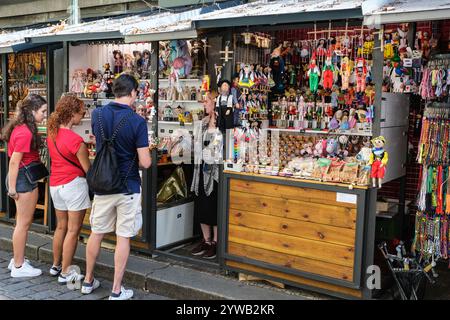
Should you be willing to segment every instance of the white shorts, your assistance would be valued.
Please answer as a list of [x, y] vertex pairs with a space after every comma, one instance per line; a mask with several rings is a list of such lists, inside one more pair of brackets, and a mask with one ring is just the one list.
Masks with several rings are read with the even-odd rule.
[[131, 238], [137, 235], [142, 226], [142, 209], [141, 196], [140, 192], [135, 194], [127, 195], [123, 194], [103, 195], [95, 195], [90, 216], [90, 223], [92, 232], [102, 234], [109, 233], [115, 231], [116, 235], [127, 238]]
[[55, 209], [63, 211], [79, 211], [87, 209], [91, 207], [91, 202], [89, 196], [89, 188], [86, 179], [83, 177], [78, 177], [73, 180], [67, 184], [58, 186], [50, 187], [50, 192], [51, 196]]

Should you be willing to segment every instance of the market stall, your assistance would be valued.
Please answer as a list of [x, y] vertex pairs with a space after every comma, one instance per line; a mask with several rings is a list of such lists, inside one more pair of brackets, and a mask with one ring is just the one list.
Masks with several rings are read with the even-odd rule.
[[[52, 32], [58, 26], [51, 26], [42, 28], [30, 29], [2, 34], [0, 38], [0, 50], [2, 54], [2, 87], [4, 92], [2, 101], [3, 119], [3, 125], [14, 116], [16, 104], [28, 94], [33, 93], [41, 95], [47, 99], [50, 113], [54, 105], [54, 95], [59, 89], [52, 87], [55, 79], [54, 65], [59, 63], [58, 46], [50, 46], [44, 47], [37, 45], [30, 44], [25, 41], [25, 36], [36, 35], [48, 32]], [[32, 228], [39, 230], [47, 230], [52, 223], [51, 214], [49, 210], [49, 190], [47, 180], [45, 179], [39, 183], [39, 198]], [[5, 219], [13, 222], [15, 213], [14, 202], [4, 196], [7, 192], [2, 188], [2, 206], [5, 211]], [[5, 143], [0, 161], [2, 166], [2, 179], [1, 187], [5, 188], [4, 183], [8, 169], [8, 163], [6, 153], [7, 147]], [[47, 148], [43, 145], [40, 150], [41, 159], [47, 166], [49, 161], [47, 152]], [[46, 132], [46, 125], [45, 121], [38, 128], [39, 133], [45, 138]]]
[[[367, 268], [374, 262], [377, 191], [386, 183], [405, 175], [407, 140], [408, 97], [400, 97], [382, 92], [383, 53], [380, 49], [380, 32], [363, 26], [361, 3], [344, 1], [334, 5], [316, 4], [323, 10], [319, 13], [313, 4], [259, 3], [249, 4], [204, 16], [194, 23], [199, 27], [207, 28], [213, 26], [232, 27], [233, 77], [237, 99], [234, 125], [227, 131], [221, 206], [221, 262], [226, 269], [249, 274], [342, 297], [359, 298], [370, 298], [373, 292], [366, 286]], [[295, 17], [305, 24], [285, 25]], [[382, 169], [371, 179], [371, 170], [375, 165]], [[267, 26], [268, 22], [280, 26]], [[376, 146], [378, 154], [372, 154]], [[243, 32], [239, 25], [246, 26]]]

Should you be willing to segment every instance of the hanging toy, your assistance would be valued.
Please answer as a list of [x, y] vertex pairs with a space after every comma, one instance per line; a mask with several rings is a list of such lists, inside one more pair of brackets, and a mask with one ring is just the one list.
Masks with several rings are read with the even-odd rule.
[[385, 35], [384, 46], [384, 59], [391, 59], [394, 57], [394, 53], [392, 41], [392, 36], [390, 33], [386, 33]]
[[335, 70], [331, 60], [331, 51], [328, 51], [324, 67], [323, 68], [323, 88], [331, 90], [331, 89], [333, 85], [333, 80], [334, 72]]
[[388, 154], [384, 148], [386, 142], [384, 136], [380, 136], [371, 140], [373, 146], [371, 155], [369, 163], [371, 166], [371, 175], [373, 187], [377, 187], [377, 181], [378, 183], [378, 188], [381, 188], [382, 184], [382, 180], [385, 176], [386, 166], [388, 162]]
[[309, 65], [307, 74], [309, 78], [309, 83], [311, 92], [315, 94], [317, 92], [320, 74], [320, 70], [318, 66], [316, 64], [316, 56], [315, 51], [312, 56], [311, 61]]
[[251, 73], [250, 65], [248, 64], [244, 64], [246, 65], [243, 65], [241, 70], [240, 73], [239, 83], [238, 83], [241, 88], [244, 88], [244, 91], [246, 91], [254, 85], [254, 76], [252, 72]]
[[342, 77], [342, 90], [346, 90], [349, 88], [349, 84], [351, 73], [351, 64], [349, 59], [346, 55], [342, 60], [340, 71], [341, 79]]
[[356, 92], [364, 92], [366, 88], [366, 79], [367, 71], [366, 62], [364, 58], [360, 57], [356, 59], [356, 84], [357, 84], [356, 88]]

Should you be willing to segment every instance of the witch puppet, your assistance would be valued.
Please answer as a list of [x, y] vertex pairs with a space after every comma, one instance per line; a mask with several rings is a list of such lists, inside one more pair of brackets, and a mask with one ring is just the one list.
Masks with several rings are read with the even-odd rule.
[[382, 135], [371, 140], [373, 146], [371, 155], [370, 156], [369, 164], [371, 165], [371, 172], [372, 184], [374, 188], [379, 187], [377, 188], [382, 188], [382, 181], [384, 178], [386, 170], [386, 166], [388, 162], [388, 154], [384, 148], [386, 141]]
[[230, 81], [226, 80], [221, 80], [218, 84], [219, 94], [216, 99], [216, 108], [217, 124], [220, 130], [224, 133], [228, 129], [233, 128], [234, 120], [234, 103], [233, 96], [231, 93], [231, 85]]

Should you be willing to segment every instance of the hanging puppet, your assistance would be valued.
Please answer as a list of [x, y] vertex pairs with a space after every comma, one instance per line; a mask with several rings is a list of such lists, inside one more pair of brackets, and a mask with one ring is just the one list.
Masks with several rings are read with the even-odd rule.
[[191, 41], [191, 45], [192, 47], [191, 51], [192, 63], [192, 74], [197, 77], [203, 74], [203, 67], [206, 62], [206, 58], [204, 50], [204, 45], [203, 41], [199, 39], [196, 39]]
[[386, 166], [388, 162], [388, 154], [384, 148], [386, 142], [384, 136], [380, 136], [375, 138], [371, 141], [373, 146], [372, 151], [370, 158], [369, 164], [371, 165], [371, 175], [373, 187], [381, 188], [382, 184], [382, 180], [385, 176]]
[[239, 86], [244, 89], [243, 91], [248, 93], [248, 89], [254, 86], [254, 75], [251, 71], [250, 65], [248, 64], [244, 64], [246, 65], [242, 65], [242, 66], [239, 77]]
[[315, 51], [313, 54], [309, 65], [307, 74], [309, 78], [309, 83], [311, 92], [315, 94], [317, 92], [319, 81], [320, 74], [320, 70], [316, 63], [316, 56]]
[[331, 60], [331, 56], [332, 52], [328, 51], [324, 67], [323, 68], [323, 75], [322, 73], [323, 81], [323, 88], [326, 89], [331, 90], [333, 86], [334, 70], [335, 72], [334, 66]]
[[341, 88], [342, 90], [346, 90], [349, 88], [349, 84], [352, 68], [349, 58], [346, 55], [342, 60], [340, 69], [340, 73], [342, 81], [342, 84]]
[[134, 52], [133, 50], [134, 63], [133, 68], [133, 72], [142, 76], [142, 52], [137, 50], [135, 50]]
[[113, 51], [114, 61], [114, 74], [117, 75], [123, 72], [124, 58], [122, 52], [119, 50], [115, 50]]
[[143, 79], [149, 79], [150, 77], [150, 68], [151, 64], [150, 57], [151, 55], [149, 50], [144, 50], [143, 52], [143, 56], [141, 60], [141, 75]]
[[134, 60], [132, 55], [127, 53], [124, 56], [124, 72], [130, 73], [133, 72], [134, 66]]
[[278, 92], [280, 92], [284, 91], [284, 84], [285, 64], [283, 59], [281, 56], [282, 43], [280, 43], [278, 47], [274, 49], [271, 55], [270, 66], [272, 73], [273, 80], [275, 83], [274, 90]]
[[356, 65], [355, 69], [356, 75], [356, 92], [364, 92], [366, 87], [366, 79], [367, 71], [366, 62], [364, 58], [360, 57], [356, 59]]
[[217, 123], [219, 128], [223, 133], [227, 129], [233, 128], [234, 122], [234, 107], [233, 96], [230, 91], [231, 87], [230, 81], [226, 80], [221, 80], [218, 85], [220, 94], [216, 99], [216, 109]]

